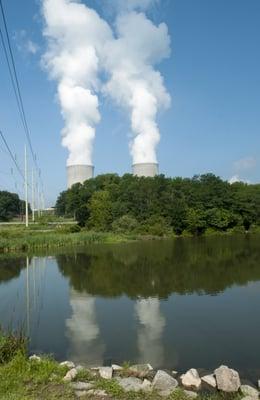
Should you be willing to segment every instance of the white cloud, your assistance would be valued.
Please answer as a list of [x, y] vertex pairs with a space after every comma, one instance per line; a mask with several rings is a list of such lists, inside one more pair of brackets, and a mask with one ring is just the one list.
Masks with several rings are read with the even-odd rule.
[[235, 175], [234, 175], [229, 179], [229, 183], [232, 184], [239, 182], [241, 182], [249, 184], [252, 183], [248, 180], [246, 180], [242, 178], [237, 174]]
[[104, 92], [110, 95], [116, 102], [120, 106], [124, 106], [130, 114], [132, 131], [134, 136], [130, 146], [133, 159], [133, 163], [152, 162], [156, 162], [156, 148], [160, 138], [160, 133], [156, 121], [157, 114], [160, 108], [167, 108], [170, 104], [170, 96], [165, 89], [163, 78], [159, 71], [154, 66], [170, 55], [170, 39], [166, 25], [162, 23], [157, 26], [142, 13], [133, 11], [118, 15], [116, 22], [116, 39], [114, 39], [107, 44], [104, 64], [111, 77], [105, 86]]
[[26, 31], [24, 30], [19, 30], [21, 31], [15, 33], [14, 38], [15, 39], [18, 50], [25, 54], [30, 54], [35, 55], [39, 50], [39, 45], [30, 38], [28, 38], [28, 35]]
[[256, 166], [256, 160], [255, 158], [250, 156], [251, 157], [246, 157], [238, 160], [234, 162], [233, 166], [234, 170], [238, 172], [240, 171], [244, 171], [252, 169]]
[[25, 49], [26, 49], [28, 53], [30, 53], [34, 55], [35, 54], [39, 51], [39, 47], [36, 43], [29, 39], [25, 44]]
[[[100, 121], [98, 96], [100, 88], [121, 106], [125, 107], [130, 116], [133, 135], [133, 139], [131, 143], [131, 152], [134, 163], [149, 162], [156, 162], [156, 147], [160, 139], [160, 133], [156, 120], [158, 110], [170, 106], [170, 96], [167, 92], [162, 75], [154, 67], [170, 54], [170, 39], [167, 26], [163, 23], [156, 25], [141, 11], [158, 2], [154, 0], [117, 0], [118, 9], [113, 30], [104, 19], [99, 16], [96, 11], [88, 7], [79, 0], [43, 0], [43, 13], [45, 21], [45, 27], [44, 34], [48, 41], [48, 49], [43, 59], [44, 64], [48, 71], [51, 78], [56, 80], [58, 85], [58, 94], [65, 125], [62, 133], [63, 137], [62, 144], [69, 149], [68, 165], [92, 163], [92, 149], [96, 124]], [[100, 73], [106, 71], [107, 82], [100, 82]]]
[[119, 10], [129, 10], [127, 11], [136, 10], [146, 10], [150, 7], [154, 6], [155, 4], [159, 3], [160, 0], [116, 0], [116, 5]]
[[96, 124], [100, 121], [99, 106], [97, 91], [99, 85], [98, 74], [100, 70], [100, 54], [106, 41], [113, 36], [107, 23], [99, 17], [97, 13], [80, 2], [69, 0], [43, 0], [43, 13], [45, 21], [45, 27], [44, 34], [48, 41], [48, 49], [43, 58], [43, 62], [51, 77], [57, 81], [58, 87], [58, 95], [65, 124], [62, 134], [62, 144], [69, 150], [68, 165], [81, 164], [92, 164], [92, 150]]

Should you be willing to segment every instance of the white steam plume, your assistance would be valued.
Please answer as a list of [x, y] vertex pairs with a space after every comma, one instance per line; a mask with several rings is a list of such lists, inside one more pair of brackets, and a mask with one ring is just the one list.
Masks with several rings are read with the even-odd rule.
[[[159, 108], [170, 106], [170, 97], [165, 88], [162, 76], [159, 71], [155, 70], [154, 66], [170, 54], [170, 40], [167, 27], [163, 22], [158, 26], [154, 25], [142, 12], [130, 11], [123, 10], [124, 12], [119, 13], [115, 23], [116, 29], [116, 39], [111, 40], [106, 46], [104, 62], [106, 68], [110, 74], [110, 78], [105, 87], [105, 92], [109, 94], [119, 105], [123, 105], [129, 110], [131, 117], [131, 126], [134, 137], [130, 145], [131, 152], [133, 159], [133, 163], [153, 162], [157, 162], [156, 153], [156, 148], [160, 138], [160, 134], [156, 119]], [[148, 6], [151, 1], [139, 1], [127, 2], [127, 4], [134, 4], [139, 8], [142, 3], [144, 7]]]
[[111, 40], [112, 35], [109, 27], [105, 21], [101, 19], [95, 11], [76, 1], [68, 0], [43, 0], [43, 13], [45, 21], [44, 35], [48, 38], [48, 49], [43, 59], [44, 65], [48, 70], [52, 79], [58, 80], [58, 95], [63, 117], [65, 121], [65, 126], [62, 132], [62, 145], [69, 149], [68, 165], [83, 164], [92, 164], [92, 148], [95, 135], [95, 127], [101, 118], [98, 109], [98, 98], [96, 94], [99, 84], [98, 80], [99, 60], [98, 54], [102, 52], [102, 47], [107, 40]]
[[112, 6], [115, 6], [121, 13], [123, 9], [124, 10], [129, 10], [127, 11], [139, 9], [140, 10], [145, 10], [159, 2], [161, 0], [107, 0], [107, 3]]

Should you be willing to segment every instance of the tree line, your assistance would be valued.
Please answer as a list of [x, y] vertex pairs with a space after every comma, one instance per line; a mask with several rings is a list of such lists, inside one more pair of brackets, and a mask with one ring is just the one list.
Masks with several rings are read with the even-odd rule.
[[19, 198], [18, 194], [14, 193], [11, 193], [7, 191], [0, 191], [0, 221], [5, 222], [7, 222], [11, 220], [16, 217], [23, 215], [25, 211], [25, 202]]
[[121, 177], [115, 174], [105, 174], [86, 181], [82, 184], [76, 184], [66, 191], [62, 192], [59, 196], [56, 203], [56, 213], [60, 216], [75, 217], [80, 226], [99, 231], [113, 231], [119, 233], [135, 233], [155, 235], [163, 235], [172, 233], [179, 235], [188, 232], [195, 235], [199, 235], [209, 230], [224, 231], [232, 230], [247, 231], [260, 226], [260, 184], [248, 184], [240, 182], [231, 184], [210, 173], [189, 178], [170, 178], [160, 175], [153, 178], [145, 177], [137, 177], [127, 173]]

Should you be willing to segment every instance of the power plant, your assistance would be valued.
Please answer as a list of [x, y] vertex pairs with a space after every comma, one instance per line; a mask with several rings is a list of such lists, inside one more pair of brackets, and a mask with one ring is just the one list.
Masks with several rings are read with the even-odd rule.
[[94, 176], [94, 166], [92, 165], [69, 165], [71, 166], [67, 166], [67, 184], [68, 190], [72, 185], [76, 183], [82, 183], [89, 179], [93, 178]]
[[132, 171], [133, 175], [140, 177], [153, 177], [159, 174], [159, 165], [156, 163], [137, 163], [132, 165]]
[[[94, 177], [94, 165], [82, 165], [73, 165], [67, 166], [67, 189], [71, 188], [75, 183], [84, 183], [85, 181]], [[153, 177], [159, 174], [159, 167], [158, 163], [137, 163], [132, 165], [132, 171], [133, 175], [140, 177]]]

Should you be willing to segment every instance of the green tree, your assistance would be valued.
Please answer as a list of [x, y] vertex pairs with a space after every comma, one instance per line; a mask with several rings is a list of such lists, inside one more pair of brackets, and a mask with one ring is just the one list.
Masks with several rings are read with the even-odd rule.
[[110, 230], [112, 222], [112, 204], [109, 192], [105, 190], [101, 190], [94, 193], [89, 203], [88, 208], [90, 214], [88, 222], [88, 226], [91, 228], [102, 231], [106, 231]]
[[237, 223], [238, 219], [233, 213], [228, 210], [214, 208], [209, 210], [206, 213], [206, 218], [208, 226], [216, 229], [225, 231], [229, 228], [230, 228], [234, 227]]
[[194, 235], [200, 235], [206, 231], [207, 225], [205, 213], [202, 210], [198, 209], [189, 208], [187, 212], [186, 220], [187, 222], [187, 230], [193, 234]]
[[17, 194], [11, 193], [7, 191], [0, 191], [0, 221], [8, 221], [17, 216], [20, 214], [22, 203]]
[[133, 217], [129, 215], [122, 215], [124, 216], [120, 217], [117, 219], [112, 223], [112, 230], [118, 233], [125, 233], [132, 232], [138, 227], [138, 223], [136, 219]]

